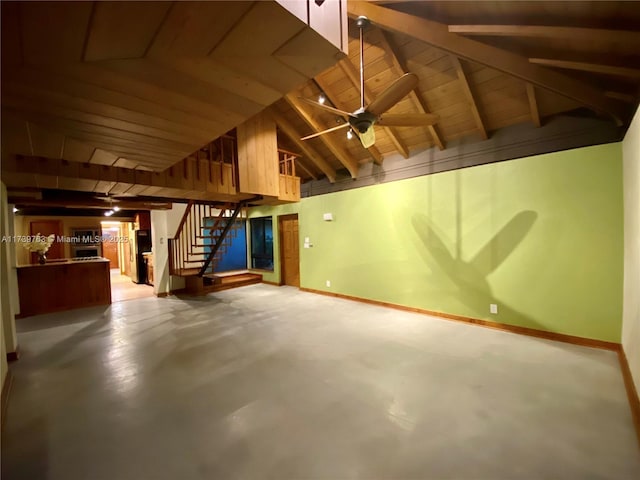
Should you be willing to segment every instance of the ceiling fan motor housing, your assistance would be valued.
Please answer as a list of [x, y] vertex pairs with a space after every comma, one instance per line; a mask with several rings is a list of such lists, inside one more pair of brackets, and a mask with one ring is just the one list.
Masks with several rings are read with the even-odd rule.
[[361, 109], [355, 112], [354, 112], [353, 116], [349, 117], [349, 123], [361, 133], [365, 133], [375, 122], [377, 118], [376, 116], [365, 110]]

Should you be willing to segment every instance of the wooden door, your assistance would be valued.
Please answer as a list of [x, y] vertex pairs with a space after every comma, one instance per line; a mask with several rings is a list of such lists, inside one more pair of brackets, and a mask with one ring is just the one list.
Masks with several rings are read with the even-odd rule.
[[300, 287], [299, 261], [299, 247], [298, 218], [297, 214], [293, 215], [285, 215], [279, 217], [279, 230], [280, 248], [281, 270], [281, 280], [284, 285]]
[[[58, 237], [63, 235], [62, 221], [58, 220], [39, 220], [30, 222], [30, 235], [34, 235], [39, 234], [46, 237], [52, 233]], [[54, 241], [46, 254], [47, 259], [59, 259], [64, 258], [63, 242]], [[31, 253], [31, 263], [37, 263], [38, 259], [37, 254]]]
[[112, 269], [119, 268], [118, 243], [114, 239], [119, 236], [119, 228], [103, 228], [102, 231], [103, 240], [102, 245], [102, 256], [109, 260], [110, 264], [109, 268]]

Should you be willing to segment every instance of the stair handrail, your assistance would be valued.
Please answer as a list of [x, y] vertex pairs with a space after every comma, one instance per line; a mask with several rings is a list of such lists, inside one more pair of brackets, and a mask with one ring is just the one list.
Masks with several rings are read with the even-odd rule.
[[187, 204], [187, 206], [180, 222], [178, 226], [175, 234], [173, 237], [174, 240], [178, 238], [180, 235], [190, 213], [193, 206], [195, 202], [193, 200], [189, 200]]
[[227, 234], [232, 225], [235, 221], [237, 217], [239, 212], [244, 208], [244, 202], [239, 202], [241, 203], [236, 204], [236, 208], [233, 213], [231, 217], [224, 217], [228, 220], [223, 229], [217, 242], [213, 245], [211, 250], [199, 272], [198, 271], [198, 276], [201, 277], [205, 274], [211, 262], [215, 256], [224, 241]]

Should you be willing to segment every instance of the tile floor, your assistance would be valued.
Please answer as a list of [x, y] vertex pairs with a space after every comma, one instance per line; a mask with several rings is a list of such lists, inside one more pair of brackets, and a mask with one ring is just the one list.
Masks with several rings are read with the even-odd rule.
[[291, 288], [258, 284], [196, 298], [155, 297], [116, 303], [111, 306], [22, 319], [18, 323], [22, 358], [12, 365], [14, 384], [2, 441], [2, 478], [38, 480], [284, 479], [640, 479], [640, 455], [616, 355], [612, 352], [552, 342], [304, 292]]
[[112, 302], [117, 302], [127, 300], [151, 297], [154, 296], [153, 286], [142, 284], [137, 284], [132, 281], [130, 277], [120, 274], [119, 269], [112, 269], [110, 273], [111, 279], [111, 290]]

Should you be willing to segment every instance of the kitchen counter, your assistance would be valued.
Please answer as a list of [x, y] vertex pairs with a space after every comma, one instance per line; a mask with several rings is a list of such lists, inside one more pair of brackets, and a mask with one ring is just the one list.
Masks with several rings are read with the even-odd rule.
[[98, 263], [109, 262], [109, 260], [105, 258], [101, 257], [86, 257], [88, 258], [68, 259], [53, 259], [49, 260], [44, 264], [31, 264], [19, 265], [15, 267], [18, 269], [30, 268], [53, 267], [63, 265], [73, 265], [93, 263]]
[[17, 271], [20, 305], [20, 317], [93, 306], [111, 304], [111, 293], [109, 260], [102, 258], [92, 258], [79, 260], [68, 259], [50, 260], [43, 265], [38, 264], [22, 265], [16, 267]]

